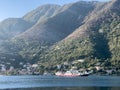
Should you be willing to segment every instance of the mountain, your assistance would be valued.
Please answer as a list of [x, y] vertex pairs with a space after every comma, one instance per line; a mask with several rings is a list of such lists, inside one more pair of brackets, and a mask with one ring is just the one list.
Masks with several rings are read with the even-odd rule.
[[[54, 44], [54, 43], [58, 42], [66, 37], [70, 34], [77, 28], [81, 25], [82, 25], [82, 21], [85, 19], [83, 18], [89, 14], [93, 9], [96, 6], [97, 2], [78, 2], [70, 4], [69, 4], [62, 6], [54, 12], [54, 13], [51, 17], [47, 18], [43, 21], [38, 21], [34, 26], [30, 28], [26, 31], [21, 34], [20, 34], [13, 39], [13, 43], [17, 43], [17, 47], [21, 48], [21, 51], [18, 53], [23, 57], [28, 60], [36, 61], [39, 59], [35, 57], [40, 55], [39, 54], [43, 53], [43, 51], [44, 51]], [[84, 12], [83, 10], [84, 7]]]
[[[28, 13], [21, 18], [13, 18], [7, 19], [1, 22], [0, 25], [0, 47], [1, 45], [0, 52], [1, 50], [0, 56], [2, 57], [0, 61], [2, 63], [12, 63], [10, 64], [16, 66], [20, 63], [18, 62], [29, 62], [33, 63], [37, 61], [38, 61], [39, 56], [42, 53], [52, 45], [57, 42], [63, 39], [71, 33], [78, 27], [81, 25], [82, 25], [82, 20], [83, 22], [85, 16], [87, 16], [87, 14], [91, 12], [96, 5], [97, 2], [77, 2], [75, 3], [67, 4], [63, 6], [55, 5], [51, 4], [43, 5], [32, 11]], [[84, 12], [83, 10], [84, 7]], [[15, 61], [16, 63], [13, 62]]]
[[38, 22], [43, 21], [48, 18], [52, 16], [55, 12], [57, 10], [61, 7], [61, 6], [53, 4], [45, 4], [47, 5], [43, 5], [39, 7], [36, 9], [35, 9], [28, 13], [24, 16], [23, 17], [24, 20], [26, 21], [34, 24]]
[[[9, 18], [1, 22], [0, 23], [0, 55], [1, 59], [0, 60], [1, 63], [10, 63], [8, 62], [12, 63], [11, 65], [17, 66], [20, 61], [24, 61], [24, 59], [20, 56], [22, 55], [19, 55], [20, 48], [17, 47], [19, 46], [17, 46], [19, 43], [16, 45], [12, 42], [14, 38], [18, 36], [26, 31], [30, 28], [34, 26], [37, 22], [41, 22], [45, 20], [46, 18], [51, 17], [54, 12], [59, 8], [61, 7], [59, 5], [49, 4], [47, 5], [45, 5], [41, 6], [34, 10], [28, 13], [22, 17], [20, 18]], [[15, 61], [16, 63], [13, 62]]]
[[113, 0], [109, 2], [90, 2], [80, 1], [75, 3], [67, 4], [62, 6], [49, 4], [41, 6], [34, 10], [28, 13], [24, 16], [21, 18], [15, 18], [7, 19], [0, 23], [0, 58], [1, 56], [0, 62], [5, 64], [8, 63], [11, 65], [16, 66], [18, 69], [20, 61], [21, 62], [28, 63], [37, 63], [45, 65], [45, 67], [51, 67], [58, 64], [62, 64], [65, 62], [74, 62], [72, 61], [81, 59], [86, 61], [82, 64], [77, 64], [78, 67], [88, 67], [95, 66], [97, 62], [98, 63], [100, 62], [101, 66], [106, 67], [119, 67], [120, 49], [120, 40], [119, 42], [120, 36], [120, 5], [119, 7], [120, 1], [118, 0]]
[[21, 18], [11, 18], [7, 19], [1, 22], [0, 25], [0, 40], [4, 39], [3, 40], [9, 39], [15, 36], [16, 35], [17, 35], [23, 32], [31, 26], [32, 25], [28, 23], [30, 22], [27, 22]]
[[1, 22], [0, 23], [0, 39], [9, 39], [16, 36], [17, 35], [18, 35], [30, 28], [39, 21], [39, 22], [44, 20], [44, 18], [50, 17], [55, 11], [57, 9], [61, 6], [57, 5], [52, 5], [48, 4], [50, 5], [45, 5], [41, 6], [38, 8], [30, 12], [21, 18], [9, 18]]
[[94, 9], [89, 15], [85, 17], [84, 22], [84, 24], [77, 28], [73, 33], [69, 35], [64, 39], [53, 46], [51, 48], [49, 51], [50, 52], [46, 54], [45, 60], [48, 60], [48, 63], [51, 63], [51, 65], [55, 64], [56, 65], [58, 63], [71, 62], [75, 60], [84, 59], [86, 64], [85, 63], [84, 68], [87, 64], [88, 67], [95, 65], [98, 62], [100, 62], [102, 66], [111, 67], [119, 67], [120, 57], [119, 53], [120, 45], [119, 40], [120, 36], [119, 33], [120, 35], [119, 29], [120, 31], [120, 11], [119, 13], [120, 5], [119, 7], [120, 1], [118, 0], [113, 0], [113, 1], [97, 5]]
[[[28, 40], [26, 39], [30, 40], [33, 39], [33, 40], [51, 42], [56, 42], [60, 40], [61, 40], [74, 31], [74, 29], [75, 29], [81, 25], [84, 18], [94, 7], [95, 6], [94, 3], [77, 2], [77, 3], [70, 4], [62, 6], [62, 7], [57, 10], [56, 11], [50, 18], [48, 18], [42, 22], [40, 22], [36, 23], [33, 27], [29, 29], [25, 32], [18, 36], [20, 37], [17, 38], [23, 39], [21, 38]], [[84, 7], [84, 12], [83, 10]]]

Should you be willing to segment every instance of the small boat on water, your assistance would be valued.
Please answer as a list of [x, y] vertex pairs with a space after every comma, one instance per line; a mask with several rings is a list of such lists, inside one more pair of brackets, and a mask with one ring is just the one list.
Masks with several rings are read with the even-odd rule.
[[78, 72], [80, 71], [74, 70], [68, 70], [70, 71], [63, 72], [59, 71], [55, 73], [55, 75], [60, 76], [70, 77], [83, 76], [88, 76], [90, 74], [86, 72], [82, 73]]
[[91, 73], [89, 73], [86, 71], [80, 74], [82, 75], [79, 76], [87, 76]]

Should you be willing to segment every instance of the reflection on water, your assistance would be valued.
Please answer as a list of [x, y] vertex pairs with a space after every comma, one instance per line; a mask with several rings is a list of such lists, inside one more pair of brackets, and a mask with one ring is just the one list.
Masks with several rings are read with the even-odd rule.
[[49, 76], [50, 77], [46, 76], [0, 76], [0, 90], [120, 90], [120, 77], [116, 76], [96, 76], [80, 77], [65, 77]]
[[6, 90], [120, 90], [120, 87], [48, 87], [46, 88], [30, 88], [22, 89], [24, 88], [20, 89], [3, 89]]

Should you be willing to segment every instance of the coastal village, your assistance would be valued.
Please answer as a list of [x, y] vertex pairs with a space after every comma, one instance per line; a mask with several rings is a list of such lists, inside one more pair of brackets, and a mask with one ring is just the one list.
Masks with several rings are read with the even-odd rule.
[[79, 68], [75, 65], [79, 63], [84, 63], [84, 59], [79, 59], [81, 60], [76, 60], [70, 63], [66, 62], [65, 62], [62, 64], [58, 64], [55, 66], [48, 67], [46, 68], [45, 66], [38, 64], [33, 64], [20, 62], [19, 65], [22, 67], [18, 69], [14, 68], [14, 66], [9, 66], [8, 68], [8, 66], [4, 64], [0, 64], [0, 75], [56, 75], [56, 73], [61, 72], [70, 72], [70, 71], [74, 72], [85, 73], [89, 74], [93, 75], [91, 74], [106, 75], [119, 75], [120, 73], [120, 68], [110, 68], [108, 69], [107, 67], [107, 69], [101, 66], [100, 63], [101, 62], [95, 63], [97, 64], [93, 67], [85, 68]]

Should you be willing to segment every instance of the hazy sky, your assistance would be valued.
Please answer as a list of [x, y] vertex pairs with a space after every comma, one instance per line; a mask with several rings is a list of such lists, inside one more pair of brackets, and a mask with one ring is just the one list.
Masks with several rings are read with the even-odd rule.
[[[46, 4], [51, 4], [49, 3], [54, 4], [60, 4], [61, 5], [66, 4], [72, 2], [81, 1], [79, 0], [0, 0], [0, 21], [1, 21], [9, 17], [21, 17], [27, 13], [28, 12], [36, 8], [41, 5]], [[108, 0], [96, 0], [99, 1], [110, 1]], [[94, 0], [85, 0], [88, 1], [96, 1]]]

